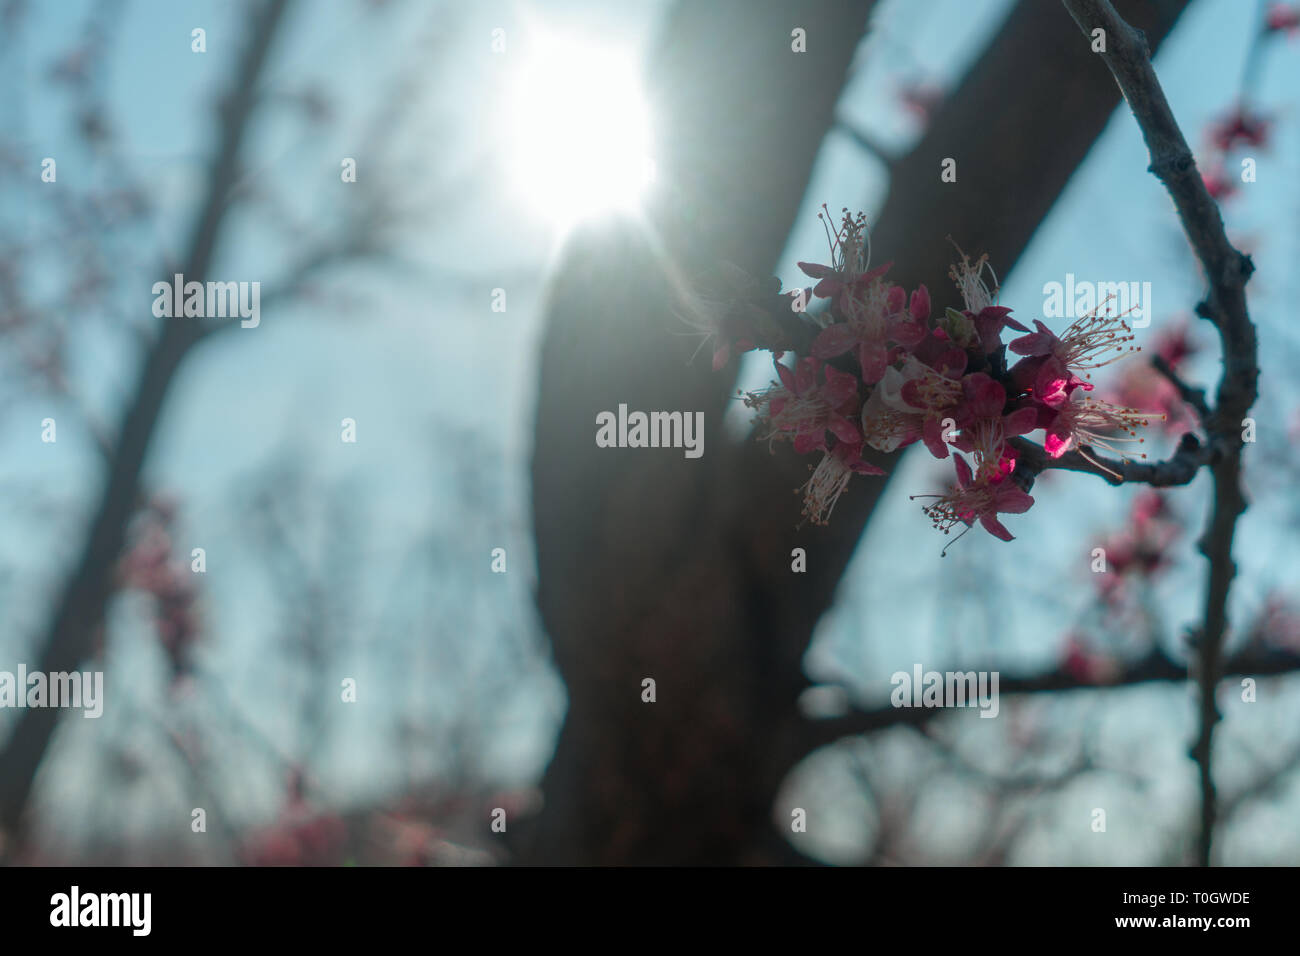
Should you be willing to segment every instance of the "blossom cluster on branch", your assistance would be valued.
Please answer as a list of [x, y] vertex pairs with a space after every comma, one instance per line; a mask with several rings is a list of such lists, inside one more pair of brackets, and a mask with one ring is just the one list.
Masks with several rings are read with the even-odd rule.
[[[1078, 319], [1058, 335], [1037, 319], [1031, 331], [997, 301], [997, 283], [985, 256], [973, 262], [962, 251], [950, 274], [962, 298], [962, 309], [946, 308], [936, 316], [925, 284], [910, 291], [885, 279], [891, 264], [869, 268], [870, 248], [864, 215], [845, 212], [833, 234], [826, 207], [822, 208], [832, 256], [829, 264], [798, 263], [817, 284], [793, 293], [792, 309], [815, 326], [804, 348], [793, 347], [800, 337], [755, 318], [759, 310], [732, 310], [718, 325], [714, 367], [724, 364], [733, 352], [763, 347], [772, 351], [778, 380], [744, 398], [755, 411], [760, 438], [772, 444], [788, 440], [799, 454], [822, 453], [803, 490], [805, 518], [823, 525], [854, 475], [882, 475], [883, 470], [863, 457], [868, 448], [885, 454], [919, 441], [936, 459], [954, 458], [955, 486], [923, 508], [933, 525], [947, 534], [958, 524], [979, 524], [1001, 540], [1013, 539], [998, 515], [1024, 513], [1034, 504], [1024, 480], [1016, 475], [1017, 451], [1008, 439], [1042, 430], [1047, 454], [1056, 459], [1075, 448], [1086, 457], [1090, 448], [1105, 449], [1123, 458], [1122, 446], [1144, 441], [1137, 429], [1160, 417], [1094, 398], [1090, 371], [1138, 351], [1130, 325], [1103, 305]], [[802, 308], [812, 298], [828, 300], [828, 307], [816, 317]], [[790, 366], [780, 360], [789, 349], [796, 353]], [[1004, 343], [1006, 328], [1022, 334]]]
[[153, 616], [159, 642], [168, 660], [173, 690], [193, 671], [193, 654], [200, 637], [201, 622], [198, 607], [198, 593], [192, 571], [176, 556], [173, 527], [177, 511], [177, 502], [168, 495], [154, 495], [145, 503], [130, 541], [117, 567], [117, 580], [121, 587], [137, 591], [150, 596], [154, 604]]
[[1202, 350], [1193, 336], [1189, 323], [1185, 317], [1173, 321], [1153, 337], [1150, 347], [1143, 350], [1151, 355], [1151, 362], [1127, 363], [1107, 388], [1107, 398], [1116, 404], [1147, 409], [1154, 413], [1151, 417], [1162, 419], [1164, 433], [1177, 436], [1193, 430], [1198, 426], [1197, 412], [1186, 400], [1169, 375], [1182, 376], [1189, 360]]
[[1094, 574], [1093, 579], [1105, 604], [1112, 607], [1121, 602], [1135, 582], [1149, 582], [1166, 570], [1172, 563], [1171, 547], [1182, 533], [1182, 522], [1174, 515], [1166, 497], [1157, 489], [1145, 488], [1133, 499], [1127, 519], [1122, 525], [1103, 536], [1097, 543], [1103, 549], [1106, 573]]
[[1233, 197], [1238, 191], [1238, 178], [1229, 172], [1233, 155], [1240, 150], [1267, 150], [1273, 124], [1271, 118], [1253, 111], [1244, 104], [1239, 104], [1212, 124], [1207, 131], [1208, 151], [1203, 160], [1206, 169], [1202, 177], [1210, 197], [1221, 201]]

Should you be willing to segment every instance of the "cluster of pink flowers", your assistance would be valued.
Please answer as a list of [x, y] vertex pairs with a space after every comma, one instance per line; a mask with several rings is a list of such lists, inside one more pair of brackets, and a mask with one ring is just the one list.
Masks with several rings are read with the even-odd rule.
[[150, 500], [137, 521], [133, 537], [117, 568], [120, 586], [149, 594], [154, 600], [155, 620], [159, 641], [170, 665], [173, 689], [190, 673], [192, 652], [200, 633], [197, 606], [197, 591], [190, 568], [174, 557], [171, 527], [175, 519], [176, 505], [168, 496], [155, 496]]
[[1087, 634], [1072, 630], [1065, 637], [1061, 651], [1060, 669], [1078, 682], [1084, 684], [1106, 684], [1115, 678], [1120, 670], [1118, 661], [1111, 655], [1097, 648], [1094, 642]]
[[[1149, 363], [1129, 363], [1107, 390], [1108, 398], [1116, 404], [1148, 409], [1162, 419], [1166, 433], [1179, 434], [1194, 429], [1197, 423], [1194, 410], [1183, 400], [1178, 390], [1169, 379]], [[1163, 360], [1171, 371], [1181, 374], [1188, 359], [1200, 351], [1190, 335], [1190, 324], [1185, 318], [1165, 328], [1156, 336], [1149, 351]]]
[[273, 825], [253, 833], [243, 840], [237, 850], [240, 864], [252, 866], [327, 866], [339, 864], [347, 847], [348, 829], [344, 820], [338, 814], [314, 810], [306, 796], [306, 779], [302, 768], [292, 767], [288, 774], [286, 804], [279, 818]]
[[1210, 195], [1217, 200], [1225, 200], [1236, 194], [1239, 180], [1235, 171], [1230, 172], [1232, 155], [1238, 148], [1266, 149], [1271, 132], [1272, 120], [1243, 106], [1238, 106], [1210, 126], [1207, 134], [1208, 154], [1204, 159], [1203, 179]]
[[[1267, 150], [1274, 119], [1251, 109], [1245, 101], [1249, 90], [1243, 86], [1240, 100], [1231, 110], [1210, 125], [1206, 132], [1207, 152], [1198, 159], [1206, 189], [1215, 200], [1228, 200], [1236, 194], [1241, 180], [1238, 169], [1233, 169], [1233, 152], [1239, 149]], [[1293, 39], [1300, 33], [1300, 4], [1274, 2], [1268, 7], [1263, 28], [1264, 37], [1286, 34]], [[1255, 72], [1253, 63], [1247, 67], [1247, 77]], [[1252, 50], [1252, 60], [1259, 55], [1258, 50]]]
[[1300, 4], [1290, 4], [1279, 2], [1273, 2], [1269, 7], [1266, 14], [1265, 33], [1283, 32], [1289, 35], [1300, 33]]
[[1164, 495], [1156, 489], [1144, 489], [1135, 496], [1126, 525], [1103, 537], [1097, 545], [1105, 550], [1106, 573], [1093, 575], [1101, 596], [1109, 605], [1119, 603], [1131, 582], [1152, 580], [1170, 565], [1169, 549], [1181, 534], [1181, 523], [1171, 511]]
[[[815, 319], [819, 331], [790, 367], [780, 361], [789, 336], [778, 347], [764, 343], [762, 335], [727, 330], [746, 345], [772, 349], [779, 380], [745, 398], [756, 412], [761, 438], [771, 443], [790, 441], [797, 453], [822, 455], [804, 489], [804, 517], [823, 525], [854, 475], [881, 475], [884, 471], [864, 457], [868, 449], [886, 454], [918, 441], [937, 459], [954, 458], [955, 486], [923, 509], [945, 535], [956, 525], [978, 522], [998, 539], [1013, 539], [998, 515], [1024, 513], [1034, 504], [1022, 476], [1016, 474], [1017, 452], [1010, 439], [1042, 430], [1047, 454], [1058, 458], [1071, 450], [1102, 448], [1118, 453], [1117, 442], [1140, 442], [1135, 429], [1148, 423], [1146, 414], [1092, 398], [1089, 371], [1136, 351], [1131, 330], [1122, 317], [1095, 311], [1077, 320], [1059, 336], [1036, 319], [1033, 331], [1011, 317], [1011, 309], [996, 303], [996, 283], [984, 257], [973, 263], [964, 253], [951, 272], [964, 306], [935, 316], [929, 290], [923, 284], [910, 292], [886, 280], [889, 264], [870, 269], [865, 217], [845, 212], [835, 233], [828, 228], [831, 264], [798, 264], [817, 283], [796, 295], [795, 302], [825, 298], [830, 307]], [[1003, 331], [1009, 328], [1024, 334], [1004, 344]], [[1008, 367], [1008, 351], [1019, 359]]]
[[1267, 646], [1293, 652], [1300, 652], [1300, 609], [1292, 598], [1277, 591], [1272, 591], [1267, 596], [1254, 624], [1248, 633], [1248, 643], [1258, 641]]

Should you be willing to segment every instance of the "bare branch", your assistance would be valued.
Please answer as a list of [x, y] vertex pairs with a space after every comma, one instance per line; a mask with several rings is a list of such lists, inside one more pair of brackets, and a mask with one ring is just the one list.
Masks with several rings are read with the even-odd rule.
[[1207, 422], [1211, 415], [1204, 388], [1190, 386], [1183, 380], [1162, 355], [1156, 355], [1151, 361], [1151, 365], [1174, 386], [1182, 400], [1191, 406], [1197, 413], [1199, 419], [1203, 425]]
[[[1031, 694], [1129, 687], [1147, 683], [1174, 683], [1194, 679], [1187, 663], [1176, 662], [1157, 648], [1151, 654], [1120, 669], [1103, 681], [1089, 682], [1062, 668], [1019, 677], [1000, 676], [999, 695]], [[887, 706], [855, 711], [839, 717], [809, 722], [800, 741], [800, 756], [845, 737], [870, 733], [898, 726], [921, 726], [941, 715], [954, 712], [956, 701], [945, 697], [941, 707], [901, 707]], [[1256, 678], [1300, 672], [1300, 654], [1251, 648], [1221, 663], [1220, 677], [1242, 676]]]
[[898, 155], [878, 141], [875, 137], [854, 123], [843, 117], [837, 117], [833, 129], [847, 135], [858, 146], [881, 161], [887, 168], [892, 169], [896, 167], [899, 161]]
[[1111, 484], [1141, 483], [1157, 487], [1189, 485], [1202, 466], [1214, 461], [1214, 448], [1203, 443], [1191, 432], [1184, 434], [1174, 455], [1166, 461], [1152, 463], [1129, 460], [1115, 461], [1089, 449], [1086, 453], [1076, 450], [1067, 452], [1058, 458], [1051, 458], [1042, 446], [1027, 439], [1018, 437], [1008, 440], [1018, 452], [1016, 476], [1028, 486], [1037, 475], [1046, 470], [1066, 470], [1096, 475]]
[[1107, 41], [1101, 56], [1127, 100], [1141, 130], [1151, 158], [1150, 170], [1165, 186], [1173, 200], [1188, 239], [1205, 272], [1209, 289], [1195, 311], [1218, 329], [1224, 364], [1212, 412], [1204, 417], [1209, 439], [1214, 491], [1211, 519], [1198, 547], [1210, 562], [1203, 626], [1198, 638], [1201, 728], [1192, 752], [1199, 765], [1202, 802], [1198, 855], [1200, 864], [1209, 865], [1215, 817], [1216, 795], [1211, 766], [1212, 732], [1220, 717], [1215, 698], [1223, 640], [1227, 629], [1227, 599], [1235, 568], [1231, 551], [1237, 520], [1246, 507], [1240, 481], [1243, 420], [1258, 396], [1257, 334], [1247, 312], [1245, 285], [1254, 269], [1251, 259], [1230, 245], [1219, 209], [1209, 194], [1154, 71], [1145, 38], [1120, 18], [1108, 0], [1064, 0], [1065, 6], [1087, 37], [1101, 29]]
[[[104, 611], [112, 586], [112, 575], [125, 540], [127, 523], [136, 506], [144, 460], [176, 371], [202, 333], [197, 323], [173, 321], [165, 323], [145, 358], [134, 393], [124, 413], [99, 500], [79, 560], [62, 589], [53, 618], [40, 644], [40, 669], [47, 672], [75, 670], [90, 652], [95, 636], [103, 627]], [[250, 124], [250, 116], [269, 51], [288, 6], [288, 0], [266, 0], [250, 23], [249, 43], [236, 69], [236, 81], [220, 112], [221, 127], [202, 208], [190, 240], [183, 273], [197, 280], [206, 275], [213, 258], [227, 210], [230, 188], [237, 178], [238, 157]], [[0, 829], [16, 828], [58, 720], [57, 709], [26, 709], [0, 754]]]

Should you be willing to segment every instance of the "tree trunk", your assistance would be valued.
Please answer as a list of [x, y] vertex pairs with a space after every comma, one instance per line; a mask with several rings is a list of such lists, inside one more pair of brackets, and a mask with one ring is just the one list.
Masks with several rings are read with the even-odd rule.
[[[777, 788], [805, 750], [805, 727], [797, 711], [802, 656], [885, 483], [883, 479], [855, 479], [828, 528], [797, 527], [799, 507], [791, 491], [806, 479], [807, 459], [726, 440], [719, 425], [735, 379], [689, 357], [696, 341], [680, 336], [669, 289], [676, 273], [691, 278], [725, 259], [765, 276], [781, 253], [870, 5], [818, 2], [791, 14], [786, 3], [682, 2], [670, 20], [651, 81], [671, 156], [660, 166], [669, 194], [650, 216], [658, 234], [652, 242], [634, 228], [581, 238], [570, 247], [555, 277], [542, 353], [533, 476], [539, 606], [569, 698], [569, 709], [542, 787], [546, 802], [539, 816], [516, 828], [520, 862], [556, 864], [725, 864], [790, 861], [794, 852], [772, 826]], [[948, 302], [949, 234], [972, 253], [990, 252], [1001, 274], [1007, 273], [1119, 102], [1115, 88], [1083, 70], [1092, 54], [1058, 4], [1022, 0], [912, 153], [897, 166], [885, 208], [870, 224], [877, 258], [897, 262], [892, 278], [909, 287], [923, 281]], [[628, 409], [705, 412], [704, 455], [694, 460], [670, 449], [596, 448], [596, 414]], [[1124, 15], [1158, 45], [1186, 4], [1181, 0], [1127, 4]], [[808, 552], [808, 572], [791, 574], [791, 548]], [[806, 29], [808, 53], [791, 53], [791, 29]], [[958, 183], [941, 183], [940, 162], [957, 159]], [[655, 680], [656, 702], [641, 700], [645, 678]]]

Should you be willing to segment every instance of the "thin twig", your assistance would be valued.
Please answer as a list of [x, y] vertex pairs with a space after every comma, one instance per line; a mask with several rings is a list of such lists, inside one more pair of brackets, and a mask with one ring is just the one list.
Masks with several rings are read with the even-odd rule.
[[[1157, 648], [1147, 656], [1126, 665], [1098, 681], [1088, 681], [1062, 667], [1037, 674], [1018, 676], [999, 675], [999, 696], [1121, 688], [1150, 683], [1178, 683], [1192, 679], [1188, 663], [1176, 661]], [[923, 726], [936, 717], [962, 709], [944, 687], [945, 698], [940, 705], [931, 707], [896, 707], [891, 705], [853, 711], [842, 716], [807, 722], [799, 742], [799, 756], [848, 736], [870, 733], [898, 726]], [[1222, 663], [1220, 677], [1262, 677], [1300, 673], [1300, 655], [1256, 648], [1235, 655]]]
[[880, 143], [873, 135], [869, 134], [858, 126], [843, 118], [837, 118], [833, 128], [838, 131], [843, 133], [853, 140], [855, 144], [881, 161], [886, 167], [893, 169], [899, 161], [898, 155]]
[[[177, 369], [200, 337], [198, 324], [166, 322], [145, 356], [133, 394], [124, 411], [107, 474], [79, 560], [67, 578], [39, 650], [40, 671], [49, 672], [76, 670], [91, 651], [95, 636], [102, 631], [105, 607], [112, 588], [112, 572], [123, 549], [127, 524], [136, 507], [144, 461]], [[269, 49], [280, 28], [290, 0], [266, 0], [251, 20], [248, 45], [236, 66], [235, 82], [221, 109], [221, 125], [202, 208], [191, 234], [183, 274], [198, 279], [206, 275], [214, 256], [228, 206], [229, 186], [237, 178], [238, 156], [251, 123], [251, 113]], [[51, 709], [27, 709], [0, 752], [0, 829], [16, 829], [57, 723], [58, 711]]]
[[1176, 389], [1181, 399], [1195, 410], [1202, 425], [1206, 423], [1211, 415], [1204, 389], [1192, 386], [1185, 382], [1163, 356], [1158, 355], [1151, 359], [1151, 366], [1170, 382]]
[[1211, 518], [1198, 547], [1210, 562], [1202, 626], [1197, 640], [1200, 732], [1191, 752], [1199, 767], [1201, 797], [1201, 817], [1197, 851], [1199, 864], [1209, 866], [1216, 815], [1216, 794], [1211, 761], [1213, 731], [1221, 716], [1214, 696], [1220, 676], [1222, 646], [1227, 629], [1227, 599], [1235, 568], [1231, 555], [1236, 523], [1246, 506], [1240, 482], [1243, 420], [1258, 396], [1257, 334], [1248, 314], [1244, 287], [1254, 268], [1250, 258], [1231, 246], [1217, 205], [1210, 196], [1153, 69], [1144, 36], [1120, 18], [1108, 0], [1063, 0], [1065, 7], [1089, 39], [1102, 30], [1106, 48], [1099, 54], [1110, 70], [1134, 114], [1150, 154], [1150, 170], [1163, 183], [1172, 198], [1189, 241], [1204, 270], [1208, 284], [1207, 294], [1195, 311], [1216, 326], [1222, 347], [1223, 369], [1213, 407], [1205, 418], [1214, 491]]
[[1214, 461], [1214, 447], [1201, 442], [1194, 433], [1184, 434], [1173, 456], [1162, 462], [1135, 461], [1130, 459], [1119, 461], [1102, 456], [1089, 448], [1086, 453], [1078, 450], [1070, 451], [1057, 458], [1051, 458], [1042, 446], [1024, 438], [1013, 438], [1008, 441], [1017, 450], [1016, 478], [1028, 489], [1037, 475], [1046, 470], [1066, 470], [1096, 475], [1111, 484], [1140, 483], [1156, 487], [1182, 486], [1191, 483], [1203, 466]]

